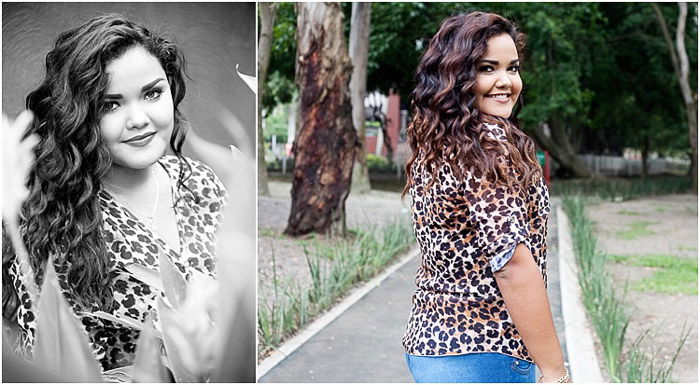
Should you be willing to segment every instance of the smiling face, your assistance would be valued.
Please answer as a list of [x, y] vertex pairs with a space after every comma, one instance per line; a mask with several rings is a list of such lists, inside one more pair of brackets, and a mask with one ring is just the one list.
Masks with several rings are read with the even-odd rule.
[[514, 41], [508, 34], [502, 34], [491, 38], [487, 42], [487, 50], [477, 65], [476, 83], [474, 90], [476, 97], [475, 106], [483, 113], [506, 118], [509, 118], [522, 89], [522, 81], [519, 74], [519, 57]]
[[134, 169], [143, 169], [154, 163], [165, 153], [174, 125], [174, 112], [173, 101], [166, 75], [157, 58], [140, 46], [136, 46], [129, 49], [120, 57], [109, 63], [106, 67], [108, 83], [99, 124], [102, 136], [116, 165]]

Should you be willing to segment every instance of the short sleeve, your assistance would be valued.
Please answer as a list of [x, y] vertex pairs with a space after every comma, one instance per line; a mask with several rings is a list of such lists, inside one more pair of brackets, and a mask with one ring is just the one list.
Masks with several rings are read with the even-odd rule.
[[201, 169], [203, 193], [206, 200], [207, 208], [209, 215], [213, 218], [215, 218], [215, 227], [218, 228], [223, 221], [223, 212], [228, 200], [228, 193], [223, 183], [210, 167], [201, 162], [197, 162], [197, 168]]
[[465, 185], [465, 194], [469, 207], [469, 219], [477, 231], [477, 244], [483, 255], [488, 261], [493, 272], [500, 270], [512, 257], [517, 244], [524, 243], [529, 247], [528, 229], [525, 225], [526, 203], [522, 195], [517, 189], [500, 184], [498, 185], [468, 173]]

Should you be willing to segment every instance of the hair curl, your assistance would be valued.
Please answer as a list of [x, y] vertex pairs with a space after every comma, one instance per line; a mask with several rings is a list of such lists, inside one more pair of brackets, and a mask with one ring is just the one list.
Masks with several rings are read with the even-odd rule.
[[[186, 121], [178, 107], [185, 95], [184, 58], [176, 46], [169, 41], [118, 14], [110, 14], [94, 18], [76, 28], [60, 33], [53, 49], [46, 55], [46, 75], [41, 85], [26, 97], [26, 107], [36, 115], [29, 132], [39, 134], [40, 142], [35, 148], [36, 159], [29, 176], [29, 196], [22, 209], [20, 224], [23, 241], [27, 247], [37, 284], [41, 284], [44, 265], [51, 256], [59, 272], [65, 273], [67, 287], [76, 303], [86, 309], [111, 309], [113, 300], [111, 259], [102, 234], [102, 218], [98, 193], [101, 188], [101, 181], [112, 165], [112, 158], [102, 140], [99, 123], [108, 81], [106, 66], [112, 61], [119, 58], [131, 47], [141, 46], [158, 59], [165, 73], [172, 92], [174, 111], [174, 128], [169, 143], [171, 151], [180, 159], [181, 168], [177, 186], [187, 188], [184, 183], [191, 173], [191, 167], [181, 153], [187, 130]], [[15, 317], [19, 302], [8, 271], [16, 256], [8, 240], [3, 234], [3, 317], [10, 319]]]
[[[458, 177], [463, 178], [468, 170], [492, 180], [510, 185], [518, 184], [523, 186], [542, 171], [535, 158], [533, 140], [520, 130], [516, 116], [522, 106], [522, 95], [518, 100], [511, 117], [507, 119], [486, 114], [478, 110], [475, 105], [476, 97], [474, 90], [477, 74], [477, 65], [487, 50], [487, 42], [490, 38], [507, 33], [513, 40], [520, 56], [524, 47], [526, 36], [518, 30], [512, 22], [496, 14], [479, 12], [473, 12], [447, 18], [429, 44], [419, 63], [416, 74], [416, 86], [410, 97], [410, 101], [413, 117], [407, 131], [412, 154], [406, 166], [407, 182], [402, 195], [406, 194], [414, 182], [414, 163], [424, 167], [432, 176], [431, 184], [435, 181], [440, 165], [447, 163]], [[497, 123], [505, 129], [509, 141], [501, 142], [487, 136], [483, 123]], [[505, 153], [513, 166], [525, 177], [517, 182], [503, 166], [502, 160]]]

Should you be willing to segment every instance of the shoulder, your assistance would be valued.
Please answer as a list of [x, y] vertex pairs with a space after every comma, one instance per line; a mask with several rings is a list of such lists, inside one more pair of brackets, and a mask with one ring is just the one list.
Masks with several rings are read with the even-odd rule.
[[187, 176], [188, 174], [188, 179], [192, 179], [196, 183], [202, 183], [207, 184], [216, 183], [220, 183], [219, 179], [211, 168], [202, 162], [183, 155], [182, 159], [172, 155], [166, 155], [160, 159], [160, 162], [170, 174], [171, 170], [176, 176], [183, 170]]

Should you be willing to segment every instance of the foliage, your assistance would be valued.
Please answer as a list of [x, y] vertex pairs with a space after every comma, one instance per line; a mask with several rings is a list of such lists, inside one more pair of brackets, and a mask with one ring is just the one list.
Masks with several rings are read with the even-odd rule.
[[301, 287], [295, 280], [281, 281], [277, 275], [275, 256], [273, 252], [273, 299], [259, 305], [258, 314], [259, 349], [261, 354], [277, 346], [284, 340], [331, 306], [355, 284], [369, 279], [378, 273], [413, 241], [413, 235], [405, 222], [398, 221], [381, 228], [355, 231], [354, 239], [338, 241], [331, 245], [324, 246], [316, 242], [315, 252], [311, 253], [304, 247], [312, 281], [310, 287]]
[[393, 169], [391, 163], [384, 157], [373, 154], [367, 154], [367, 166], [370, 171], [392, 171]]
[[[593, 223], [586, 217], [584, 199], [579, 196], [565, 196], [563, 200], [564, 208], [571, 222], [570, 226], [576, 258], [579, 269], [579, 278], [584, 304], [602, 345], [604, 363], [613, 382], [664, 382], [668, 380], [680, 350], [687, 340], [688, 333], [682, 331], [676, 352], [670, 362], [654, 355], [650, 356], [643, 352], [640, 345], [648, 330], [637, 337], [634, 343], [625, 350], [625, 338], [630, 320], [630, 315], [624, 304], [624, 293], [627, 289], [627, 282], [623, 291], [623, 299], [619, 299], [615, 287], [619, 285], [613, 281], [606, 267], [609, 257], [598, 250], [596, 238], [593, 231]], [[659, 360], [663, 360], [659, 365]]]
[[550, 188], [551, 194], [557, 196], [579, 195], [594, 196], [599, 197], [600, 199], [613, 201], [628, 200], [640, 197], [654, 195], [673, 194], [686, 193], [690, 191], [691, 183], [690, 179], [686, 177], [670, 176], [660, 176], [656, 177], [623, 179], [606, 179], [594, 178], [590, 179], [558, 180], [553, 183]]
[[[519, 117], [526, 132], [543, 123], [563, 126], [576, 151], [620, 153], [624, 147], [640, 149], [647, 145], [649, 150], [677, 156], [687, 156], [689, 145], [682, 100], [668, 51], [649, 3], [434, 3], [430, 2], [396, 3], [372, 3], [367, 90], [387, 93], [391, 87], [398, 91], [405, 103], [413, 87], [413, 75], [420, 56], [444, 18], [455, 14], [473, 11], [496, 12], [514, 20], [529, 37], [522, 68], [525, 105]], [[277, 73], [266, 86], [270, 88], [269, 99], [263, 102], [266, 109], [291, 100], [289, 87], [293, 87], [295, 54], [295, 20], [293, 6], [289, 3], [280, 3], [274, 34], [270, 73]], [[687, 22], [686, 47], [697, 47], [697, 17], [689, 17]], [[675, 25], [678, 12], [676, 3], [661, 3], [660, 7], [670, 27]], [[689, 50], [690, 84], [697, 84], [697, 50]], [[689, 15], [697, 15], [697, 3], [689, 3]], [[350, 3], [344, 5], [347, 26], [350, 18]]]

